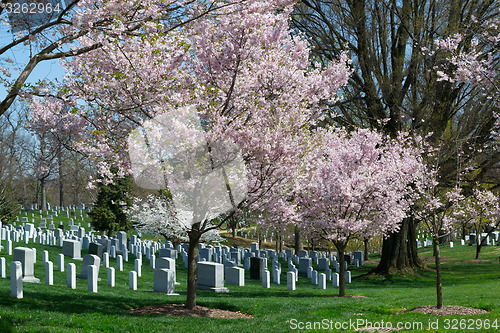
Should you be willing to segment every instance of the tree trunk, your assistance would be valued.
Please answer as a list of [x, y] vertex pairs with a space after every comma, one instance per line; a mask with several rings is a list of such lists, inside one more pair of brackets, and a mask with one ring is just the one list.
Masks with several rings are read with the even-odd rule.
[[199, 228], [200, 228], [200, 222], [193, 225], [189, 233], [188, 263], [187, 297], [185, 308], [193, 310], [196, 306], [196, 299], [197, 281], [198, 261], [197, 263], [198, 255], [198, 248], [199, 242], [201, 235]]
[[483, 245], [487, 244], [487, 240], [495, 230], [499, 227], [500, 223], [500, 222], [496, 222], [498, 223], [492, 228], [489, 229], [491, 230], [488, 230], [487, 234], [483, 240], [481, 241], [479, 241], [481, 235], [477, 230], [476, 233], [476, 245], [477, 243], [476, 250], [476, 258], [474, 259], [479, 259], [480, 257], [480, 253]]
[[[36, 182], [36, 192], [35, 201], [38, 206], [39, 203], [40, 193], [39, 182]], [[37, 207], [40, 209], [41, 209], [41, 207]]]
[[63, 166], [61, 154], [59, 154], [58, 159], [58, 163], [59, 183], [59, 206], [62, 207], [64, 206], [64, 200], [63, 181], [63, 169], [62, 164]]
[[379, 274], [406, 273], [415, 271], [414, 269], [421, 266], [421, 262], [418, 256], [418, 252], [416, 242], [416, 224], [411, 216], [404, 219], [400, 228], [399, 232], [391, 234], [388, 238], [383, 240], [382, 253], [380, 262], [373, 272]]
[[46, 211], [47, 210], [46, 199], [46, 183], [45, 178], [41, 178], [43, 179], [40, 179], [40, 193], [41, 207], [40, 207], [42, 211]]
[[345, 246], [340, 245], [336, 244], [339, 256], [339, 263], [340, 267], [339, 272], [339, 297], [344, 297], [345, 295], [345, 258], [344, 256]]
[[364, 244], [364, 260], [368, 260], [369, 258], [369, 238], [366, 238], [363, 240]]
[[64, 207], [64, 196], [63, 183], [62, 179], [60, 179], [59, 184], [59, 205], [60, 207]]
[[236, 236], [236, 234], [237, 222], [233, 215], [229, 220], [228, 225], [229, 227], [232, 231], [232, 237], [235, 238]]
[[441, 268], [440, 257], [439, 240], [437, 236], [433, 236], [433, 249], [435, 254], [436, 276], [436, 287], [437, 305], [437, 309], [441, 309], [443, 305], [442, 294], [442, 283]]
[[301, 234], [299, 229], [297, 228], [295, 228], [295, 252], [298, 256], [298, 252], [301, 250], [303, 250], [303, 243]]

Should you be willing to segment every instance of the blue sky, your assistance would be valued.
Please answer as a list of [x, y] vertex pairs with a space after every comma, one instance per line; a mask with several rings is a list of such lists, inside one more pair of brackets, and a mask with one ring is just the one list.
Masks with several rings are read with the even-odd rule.
[[[61, 80], [64, 76], [64, 69], [59, 64], [59, 60], [53, 60], [49, 61], [44, 61], [38, 64], [27, 80], [28, 83], [34, 83], [42, 79], [52, 80], [57, 79]], [[20, 45], [2, 55], [2, 59], [9, 58], [13, 60], [14, 64], [7, 64], [3, 61], [0, 61], [0, 67], [6, 67], [10, 68], [12, 76], [11, 79], [16, 79], [19, 73], [13, 70], [14, 67], [24, 68], [30, 58], [30, 50], [29, 45]], [[10, 31], [10, 26], [3, 24], [8, 18], [7, 14], [5, 12], [1, 14], [0, 31], [0, 48], [13, 41], [13, 37]], [[3, 99], [7, 93], [7, 89], [2, 85], [0, 88], [0, 98]], [[36, 50], [32, 52], [35, 54]]]

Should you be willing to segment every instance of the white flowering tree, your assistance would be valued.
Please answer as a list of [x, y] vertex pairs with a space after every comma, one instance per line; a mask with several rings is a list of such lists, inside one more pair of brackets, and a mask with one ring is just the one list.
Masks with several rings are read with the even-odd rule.
[[[135, 222], [135, 227], [137, 231], [146, 234], [161, 236], [172, 241], [175, 247], [179, 242], [187, 242], [189, 239], [188, 232], [191, 227], [191, 219], [188, 213], [176, 211], [168, 199], [151, 195], [149, 195], [146, 199], [134, 198], [132, 205], [128, 208], [127, 212], [133, 222]], [[205, 233], [201, 237], [201, 241], [208, 242], [215, 242], [225, 240], [219, 235], [219, 230], [214, 228]]]

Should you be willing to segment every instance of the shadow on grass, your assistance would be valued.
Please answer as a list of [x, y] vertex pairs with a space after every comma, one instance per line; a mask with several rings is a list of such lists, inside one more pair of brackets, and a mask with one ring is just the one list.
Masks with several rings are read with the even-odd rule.
[[9, 317], [2, 316], [0, 319], [0, 332], [8, 333], [13, 332], [14, 332], [13, 329], [14, 325], [12, 319]]
[[[154, 304], [162, 304], [166, 302], [156, 299], [131, 299], [127, 297], [119, 297], [107, 295], [91, 294], [75, 294], [75, 298], [68, 295], [58, 294], [36, 291], [30, 291], [28, 296], [25, 292], [24, 299], [15, 299], [10, 297], [4, 293], [0, 294], [0, 307], [3, 306], [13, 308], [21, 308], [24, 310], [31, 310], [53, 312], [58, 312], [68, 314], [73, 314], [96, 313], [107, 315], [123, 315], [125, 311], [131, 308]], [[0, 327], [0, 332], [4, 332]]]

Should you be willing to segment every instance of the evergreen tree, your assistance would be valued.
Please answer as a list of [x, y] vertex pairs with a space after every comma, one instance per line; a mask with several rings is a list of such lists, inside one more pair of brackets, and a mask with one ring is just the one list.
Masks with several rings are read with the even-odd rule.
[[99, 184], [99, 189], [97, 201], [89, 214], [92, 220], [92, 226], [97, 230], [107, 233], [108, 237], [112, 236], [114, 232], [121, 231], [126, 231], [132, 228], [132, 224], [124, 210], [131, 204], [131, 200], [128, 196], [128, 193], [131, 189], [132, 185], [132, 181], [130, 177], [126, 177], [124, 178], [115, 178], [113, 184], [103, 185], [105, 184]]

